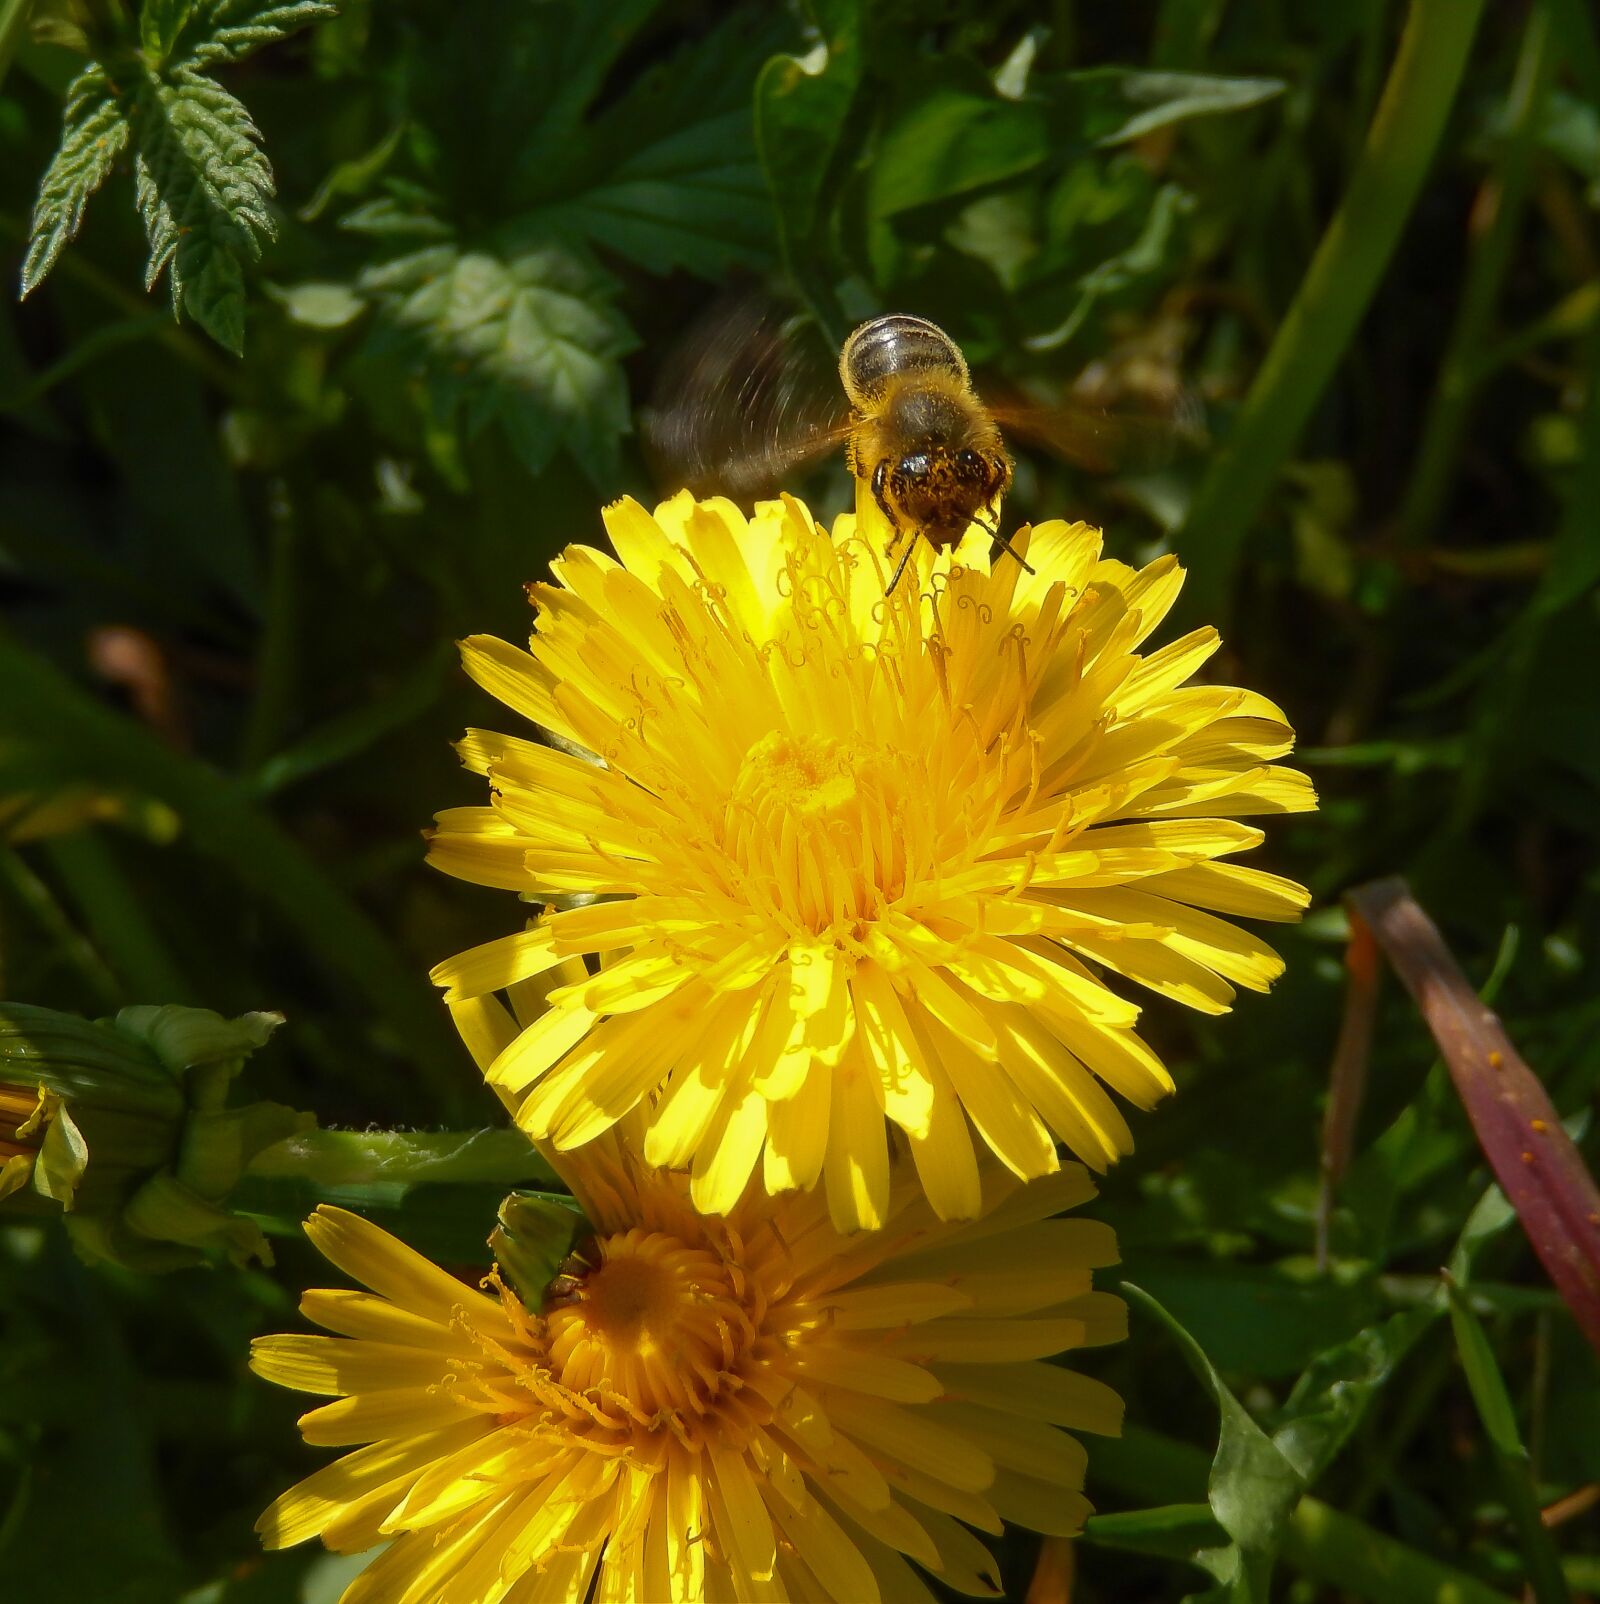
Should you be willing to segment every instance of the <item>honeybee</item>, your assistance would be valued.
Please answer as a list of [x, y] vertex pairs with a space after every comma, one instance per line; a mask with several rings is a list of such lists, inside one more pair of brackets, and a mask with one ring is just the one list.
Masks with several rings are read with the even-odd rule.
[[1016, 398], [979, 395], [959, 345], [934, 323], [905, 313], [880, 316], [860, 325], [842, 345], [836, 369], [843, 397], [822, 378], [817, 355], [765, 301], [750, 299], [713, 311], [714, 324], [689, 341], [687, 359], [670, 365], [660, 388], [666, 403], [645, 413], [645, 441], [663, 479], [675, 479], [698, 494], [723, 493], [741, 501], [774, 489], [784, 474], [842, 444], [850, 473], [869, 490], [893, 532], [888, 555], [900, 554], [885, 594], [894, 593], [919, 539], [942, 551], [976, 524], [1028, 571], [1033, 571], [999, 528], [999, 506], [1013, 479], [1013, 463], [1001, 431], [1002, 422], [1079, 465], [1102, 471], [1156, 440], [1178, 438], [1177, 410], [1123, 416], [1082, 402], [1043, 407]]
[[953, 544], [976, 522], [1031, 574], [1033, 570], [999, 531], [998, 504], [1012, 481], [1013, 465], [994, 418], [973, 389], [965, 357], [952, 339], [928, 320], [893, 313], [861, 324], [846, 340], [839, 359], [839, 378], [853, 409], [846, 441], [846, 463], [855, 478], [866, 483], [903, 549], [885, 594], [895, 590], [920, 536], [938, 550]]

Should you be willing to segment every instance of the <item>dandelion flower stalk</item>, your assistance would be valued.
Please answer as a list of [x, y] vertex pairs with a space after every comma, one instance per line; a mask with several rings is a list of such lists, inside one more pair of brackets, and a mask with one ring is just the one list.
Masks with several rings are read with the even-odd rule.
[[306, 1225], [317, 1248], [370, 1291], [310, 1290], [301, 1310], [335, 1335], [260, 1338], [251, 1363], [269, 1381], [336, 1398], [301, 1418], [308, 1443], [354, 1449], [282, 1496], [258, 1524], [272, 1548], [318, 1536], [339, 1552], [390, 1544], [345, 1591], [341, 1604], [575, 1604], [579, 1601], [745, 1599], [932, 1604], [918, 1567], [965, 1594], [998, 1595], [994, 1557], [974, 1531], [998, 1535], [1005, 1520], [1064, 1535], [1082, 1524], [1084, 1449], [1065, 1429], [1116, 1433], [1122, 1406], [1104, 1384], [1043, 1361], [1065, 1350], [1121, 1336], [1126, 1314], [1118, 1299], [1090, 1289], [1092, 1269], [1115, 1260], [1112, 1233], [1094, 1220], [1050, 1218], [1093, 1194], [1078, 1164], [1024, 1187], [997, 1165], [987, 1165], [977, 1219], [961, 1225], [939, 1221], [910, 1170], [896, 1172], [880, 1233], [844, 1238], [831, 1226], [820, 1192], [771, 1197], [755, 1186], [723, 1219], [694, 1209], [685, 1175], [652, 1171], [610, 1135], [578, 1154], [567, 1170], [594, 1231], [532, 1308], [496, 1276], [473, 1289], [353, 1214], [323, 1206]]
[[650, 512], [624, 500], [604, 514], [615, 555], [572, 546], [531, 594], [538, 612], [529, 651], [483, 636], [463, 643], [468, 673], [537, 729], [521, 736], [469, 731], [460, 752], [490, 786], [490, 803], [440, 814], [430, 857], [441, 870], [548, 905], [531, 926], [437, 966], [456, 1010], [534, 986], [545, 1003], [493, 1060], [487, 1077], [534, 1139], [572, 1150], [641, 1108], [650, 1163], [691, 1169], [696, 1205], [726, 1212], [758, 1169], [769, 1192], [825, 1185], [836, 1225], [871, 1229], [887, 1218], [892, 1130], [902, 1132], [937, 1213], [951, 1219], [976, 1213], [984, 1148], [1022, 1179], [1054, 1170], [1060, 1145], [1100, 1169], [1132, 1145], [1113, 1092], [1143, 1108], [1171, 1089], [1167, 1070], [1134, 1030], [1139, 1010], [1108, 974], [1210, 1014], [1227, 1010], [1238, 986], [1264, 990], [1283, 967], [1274, 951], [1232, 918], [1296, 919], [1307, 895], [1289, 880], [1228, 861], [1263, 838], [1240, 818], [1314, 806], [1305, 776], [1278, 764], [1294, 737], [1280, 709], [1247, 689], [1187, 683], [1219, 644], [1210, 628], [1145, 652], [1183, 580], [1171, 556], [1137, 570], [1103, 555], [1097, 530], [1054, 521], [1017, 535], [1034, 575], [972, 533], [948, 552], [920, 552], [910, 579], [886, 599], [882, 532], [845, 515], [830, 535], [791, 497], [743, 513], [682, 495]]

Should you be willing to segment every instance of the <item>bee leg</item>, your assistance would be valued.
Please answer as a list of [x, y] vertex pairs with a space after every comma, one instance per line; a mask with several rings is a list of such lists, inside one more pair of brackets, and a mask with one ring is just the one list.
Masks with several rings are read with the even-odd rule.
[[891, 550], [903, 533], [886, 497], [886, 486], [889, 462], [885, 459], [879, 461], [873, 472], [871, 480], [871, 488], [874, 499], [894, 534], [894, 538], [889, 545]]
[[[889, 464], [886, 459], [878, 462], [871, 479], [871, 489], [876, 503], [893, 533], [885, 555], [892, 553], [906, 535], [887, 500], [886, 485]], [[891, 595], [897, 586], [916, 543], [916, 532], [912, 531], [910, 539], [906, 542], [893, 576], [884, 594], [886, 598]]]
[[917, 531], [913, 530], [905, 545], [893, 575], [884, 593], [886, 599], [895, 591], [917, 543]]

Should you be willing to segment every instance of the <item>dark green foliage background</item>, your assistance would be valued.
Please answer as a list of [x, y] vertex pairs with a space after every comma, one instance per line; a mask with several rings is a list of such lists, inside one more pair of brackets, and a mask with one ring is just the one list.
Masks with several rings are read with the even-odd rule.
[[[990, 369], [1049, 390], [1096, 361], [1147, 395], [1180, 376], [1204, 397], [1214, 445], [1162, 469], [1091, 481], [1028, 457], [1009, 516], [1086, 515], [1130, 561], [1173, 547], [1229, 641], [1217, 675], [1264, 690], [1288, 708], [1325, 806], [1276, 826], [1258, 860], [1312, 885], [1314, 913], [1283, 938], [1288, 977], [1216, 1022], [1152, 1002], [1144, 1018], [1183, 1084], [1104, 1188], [1127, 1273], [1190, 1332], [1227, 1390], [1213, 1505], [1244, 1550], [1189, 1563], [1228, 1541], [1203, 1509], [1219, 1406], [1158, 1314], [1139, 1304], [1130, 1342], [1088, 1360], [1129, 1398], [1129, 1438], [1089, 1447], [1098, 1519], [1077, 1551], [1076, 1600], [1372, 1599], [1563, 1597], [1551, 1549], [1516, 1513], [1600, 1479], [1600, 1375], [1521, 1237], [1485, 1204], [1465, 1313], [1439, 1314], [1437, 1275], [1488, 1183], [1473, 1137], [1420, 1024], [1391, 985], [1327, 1274], [1312, 1262], [1319, 1120], [1342, 995], [1340, 891], [1376, 874], [1405, 873], [1578, 1130], [1599, 1086], [1600, 286], [1600, 45], [1583, 0], [1494, 4], [1477, 32], [1434, 159], [1388, 263], [1323, 389], [1312, 364], [1292, 365], [1256, 405], [1310, 413], [1287, 455], [1229, 467], [1219, 456], [1357, 164], [1409, 9], [1397, 1], [1163, 0], [1134, 5], [818, 0], [814, 11], [676, 0], [344, 0], [335, 18], [199, 68], [249, 110], [278, 183], [263, 227], [191, 209], [212, 232], [180, 246], [182, 320], [141, 288], [148, 246], [125, 153], [42, 286], [0, 317], [0, 797], [82, 787], [119, 799], [118, 821], [0, 847], [0, 995], [95, 1015], [144, 1000], [283, 1010], [291, 1023], [250, 1066], [251, 1090], [348, 1126], [474, 1126], [498, 1117], [423, 978], [429, 962], [509, 928], [507, 901], [426, 871], [418, 833], [436, 808], [479, 798], [446, 747], [463, 725], [499, 716], [458, 674], [448, 642], [466, 632], [526, 633], [522, 588], [567, 541], [598, 539], [601, 501], [649, 489], [634, 424], [684, 326], [734, 284], [765, 277], [830, 331], [878, 308], [930, 314]], [[140, 1277], [77, 1266], [57, 1232], [26, 1225], [0, 1234], [0, 1595], [41, 1604], [328, 1602], [350, 1569], [307, 1552], [261, 1560], [249, 1529], [262, 1504], [321, 1458], [296, 1444], [293, 1403], [245, 1374], [249, 1334], [294, 1325], [296, 1290], [322, 1273], [289, 1235], [274, 1270]], [[26, 38], [22, 0], [0, 4], [0, 261], [14, 284], [80, 52]], [[473, 1258], [498, 1187], [416, 1193], [393, 1217]], [[33, 9], [105, 56], [120, 95], [139, 48], [136, 7], [44, 4]], [[142, 62], [231, 4], [148, 0]], [[1576, 1595], [1600, 1590], [1594, 1515], [1552, 1534]], [[1038, 1542], [1016, 1532], [1003, 1549], [1011, 1598], [1025, 1597]], [[1315, 1484], [1287, 1532], [1269, 1514], [1295, 1501], [1284, 1452]], [[1339, 275], [1311, 320], [1334, 330], [1355, 277]], [[1344, 244], [1359, 250], [1401, 217], [1362, 213]], [[1520, 1444], [1488, 1407], [1498, 1371]]]

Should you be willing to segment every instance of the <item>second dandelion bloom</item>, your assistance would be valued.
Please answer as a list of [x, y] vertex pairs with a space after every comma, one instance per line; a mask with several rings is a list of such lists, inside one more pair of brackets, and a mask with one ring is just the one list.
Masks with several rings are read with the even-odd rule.
[[1132, 1146], [1112, 1091], [1143, 1108], [1171, 1089], [1167, 1071], [1134, 1030], [1139, 1008], [1107, 974], [1212, 1014], [1227, 1010], [1238, 986], [1264, 990], [1283, 967], [1273, 950], [1231, 918], [1296, 919], [1307, 897], [1292, 881], [1228, 861], [1263, 838], [1240, 817], [1310, 809], [1315, 798], [1304, 776], [1277, 763], [1294, 741], [1281, 710], [1253, 691], [1187, 683], [1219, 644], [1211, 628], [1142, 651], [1177, 597], [1183, 573], [1171, 557], [1138, 570], [1103, 556], [1098, 530], [1055, 521], [1021, 535], [1034, 575], [975, 536], [929, 561], [885, 600], [885, 559], [847, 516], [829, 534], [793, 499], [763, 505], [749, 520], [728, 503], [677, 498], [650, 512], [626, 500], [605, 512], [615, 555], [573, 546], [531, 592], [538, 612], [529, 651], [483, 636], [463, 644], [467, 671], [515, 712], [556, 739], [469, 731], [461, 753], [490, 784], [489, 804], [441, 814], [430, 857], [444, 871], [550, 905], [532, 926], [440, 965], [435, 976], [458, 1008], [499, 991], [539, 995], [487, 1073], [526, 1131], [563, 1149], [581, 1146], [640, 1108], [649, 1163], [691, 1170], [695, 1205], [725, 1213], [757, 1168], [768, 1191], [811, 1188], [822, 1177], [840, 1229], [880, 1226], [889, 1207], [891, 1127], [902, 1131], [934, 1209], [945, 1218], [971, 1217], [980, 1207], [978, 1145], [1025, 1179], [1056, 1169], [1058, 1142], [1099, 1168]]
[[819, 1194], [768, 1198], [754, 1187], [726, 1219], [697, 1213], [682, 1175], [648, 1171], [629, 1146], [605, 1137], [565, 1168], [595, 1231], [542, 1298], [468, 1287], [360, 1217], [324, 1206], [306, 1228], [328, 1259], [372, 1291], [311, 1290], [302, 1312], [337, 1335], [260, 1338], [251, 1361], [260, 1375], [291, 1388], [337, 1397], [301, 1418], [309, 1443], [355, 1449], [282, 1495], [257, 1526], [275, 1549], [316, 1536], [341, 1553], [389, 1545], [345, 1591], [341, 1604], [575, 1604], [595, 1600], [933, 1604], [914, 1564], [964, 1595], [999, 1596], [998, 1567], [977, 1531], [998, 1536], [1005, 1521], [1064, 1536], [1082, 1525], [1084, 1450], [1066, 1430], [1117, 1433], [1122, 1405], [1106, 1385], [1044, 1360], [1066, 1349], [1118, 1339], [1126, 1324], [1120, 1300], [1089, 1288], [1093, 1269], [1116, 1259], [1110, 1228], [1090, 1219], [1048, 1217], [1085, 1201], [1094, 1189], [1076, 1164], [1026, 1187], [988, 1165], [979, 1220], [942, 1224], [907, 1173], [895, 1181], [884, 1231], [846, 1239], [832, 1229]]

